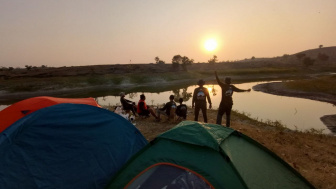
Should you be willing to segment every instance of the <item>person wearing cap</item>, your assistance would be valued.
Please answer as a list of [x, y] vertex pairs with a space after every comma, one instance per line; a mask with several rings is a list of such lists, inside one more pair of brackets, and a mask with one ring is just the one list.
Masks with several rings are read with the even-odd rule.
[[196, 107], [195, 108], [195, 121], [199, 121], [198, 120], [199, 111], [201, 110], [203, 115], [204, 121], [206, 124], [207, 122], [207, 100], [209, 104], [209, 109], [213, 108], [212, 107], [212, 105], [208, 89], [203, 87], [203, 86], [205, 83], [205, 81], [201, 79], [198, 82], [199, 87], [194, 90], [192, 101], [192, 108]]
[[240, 89], [231, 84], [231, 79], [230, 77], [226, 77], [224, 83], [219, 80], [221, 79], [219, 79], [216, 71], [215, 70], [215, 74], [218, 85], [221, 87], [222, 91], [222, 96], [218, 111], [216, 123], [217, 124], [221, 125], [222, 119], [223, 114], [224, 115], [225, 112], [226, 116], [226, 126], [229, 127], [230, 127], [230, 117], [233, 104], [233, 100], [232, 98], [233, 92], [250, 92], [251, 90], [252, 89], [243, 90], [245, 89]]
[[135, 114], [137, 108], [136, 107], [135, 102], [125, 99], [125, 94], [126, 93], [122, 92], [120, 94], [120, 101], [124, 110], [127, 111], [131, 110], [134, 116], [137, 116], [136, 113]]
[[144, 94], [141, 94], [140, 97], [140, 99], [137, 106], [137, 112], [139, 115], [140, 116], [144, 116], [148, 117], [150, 113], [151, 114], [156, 118], [156, 120], [160, 121], [158, 120], [160, 120], [158, 116], [155, 113], [153, 109], [146, 105], [146, 101], [145, 103], [146, 98]]

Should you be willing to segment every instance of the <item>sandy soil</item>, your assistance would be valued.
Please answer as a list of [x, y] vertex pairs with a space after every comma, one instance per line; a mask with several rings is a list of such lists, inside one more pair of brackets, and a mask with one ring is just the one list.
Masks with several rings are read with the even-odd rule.
[[[293, 97], [304, 98], [314, 100], [331, 103], [335, 106], [336, 106], [336, 97], [332, 95], [321, 93], [311, 93], [288, 89], [284, 84], [283, 82], [273, 82], [269, 83], [259, 84], [253, 87], [254, 90], [276, 95], [286, 96]], [[320, 118], [323, 123], [333, 132], [336, 133], [336, 114], [334, 115], [327, 115]]]

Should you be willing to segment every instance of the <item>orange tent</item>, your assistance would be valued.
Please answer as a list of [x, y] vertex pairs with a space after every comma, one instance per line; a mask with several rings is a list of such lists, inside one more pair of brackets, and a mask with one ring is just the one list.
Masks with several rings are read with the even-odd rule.
[[58, 98], [45, 96], [41, 96], [39, 97], [35, 97], [23, 100], [11, 105], [0, 112], [0, 133], [12, 124], [21, 118], [33, 112], [43, 108], [46, 107], [54, 105], [63, 103], [82, 104], [86, 104], [94, 106], [100, 107], [96, 101], [92, 98]]

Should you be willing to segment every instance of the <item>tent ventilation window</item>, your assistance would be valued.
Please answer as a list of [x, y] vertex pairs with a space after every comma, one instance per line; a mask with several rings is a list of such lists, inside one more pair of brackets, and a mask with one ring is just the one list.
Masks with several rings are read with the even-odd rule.
[[146, 189], [150, 188], [163, 189], [178, 189], [182, 188], [195, 189], [210, 189], [212, 188], [205, 179], [189, 170], [182, 167], [167, 163], [163, 164], [157, 164], [147, 169], [139, 175], [132, 182], [128, 184], [127, 189]]

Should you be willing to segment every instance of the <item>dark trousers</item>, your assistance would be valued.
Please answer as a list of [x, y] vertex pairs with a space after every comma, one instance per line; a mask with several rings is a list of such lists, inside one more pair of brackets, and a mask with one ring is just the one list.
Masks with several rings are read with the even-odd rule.
[[226, 126], [229, 127], [230, 127], [230, 118], [232, 107], [232, 105], [226, 105], [222, 103], [221, 103], [219, 107], [217, 117], [216, 124], [217, 124], [221, 125], [223, 114], [224, 116], [224, 112], [226, 115]]
[[195, 121], [198, 121], [199, 111], [201, 110], [203, 115], [204, 121], [206, 124], [207, 122], [207, 110], [206, 103], [195, 103]]
[[129, 111], [127, 110], [131, 110], [134, 116], [136, 116], [136, 113], [135, 112], [137, 111], [135, 107], [133, 105], [129, 104], [130, 105], [123, 105], [123, 109]]

